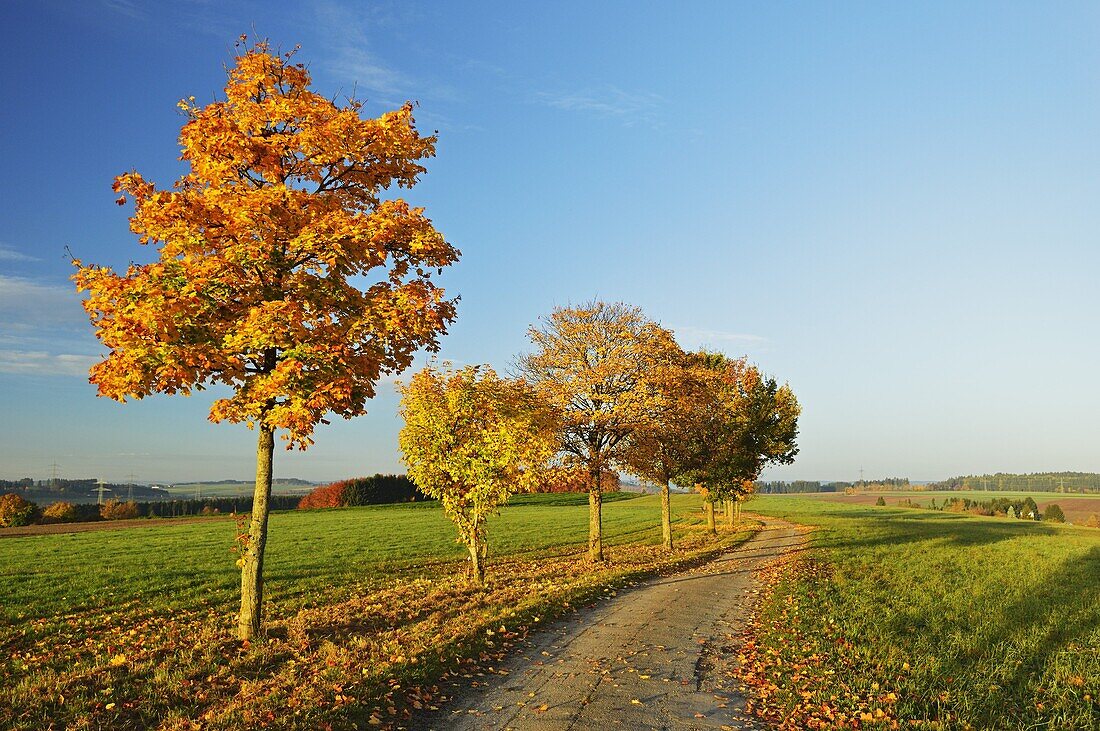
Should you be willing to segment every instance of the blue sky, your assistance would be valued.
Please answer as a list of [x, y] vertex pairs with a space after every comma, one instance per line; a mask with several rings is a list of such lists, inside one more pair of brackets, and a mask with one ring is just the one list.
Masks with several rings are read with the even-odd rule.
[[[120, 404], [96, 398], [83, 373], [99, 351], [70, 284], [65, 246], [86, 261], [120, 266], [144, 257], [109, 186], [114, 175], [133, 168], [166, 186], [178, 175], [179, 98], [209, 101], [221, 90], [234, 39], [241, 33], [264, 36], [286, 49], [299, 43], [319, 90], [364, 96], [373, 114], [415, 99], [421, 129], [439, 130], [438, 156], [412, 195], [464, 256], [443, 281], [461, 300], [458, 321], [444, 341], [443, 357], [504, 367], [526, 346], [525, 329], [554, 306], [596, 298], [636, 303], [691, 347], [705, 345], [750, 358], [792, 385], [804, 405], [800, 456], [794, 465], [768, 472], [775, 479], [855, 479], [859, 473], [929, 479], [982, 471], [1100, 470], [1098, 276], [1100, 266], [1100, 5], [1081, 3], [585, 3], [179, 2], [10, 0], [0, 5], [0, 78], [7, 106], [0, 122], [0, 406], [0, 477], [46, 477], [56, 462], [65, 477], [153, 480], [249, 478], [254, 472], [254, 436], [242, 426], [208, 424], [209, 393]], [[398, 469], [396, 396], [385, 387], [366, 416], [320, 428], [311, 451], [276, 455], [276, 475], [323, 480]]]

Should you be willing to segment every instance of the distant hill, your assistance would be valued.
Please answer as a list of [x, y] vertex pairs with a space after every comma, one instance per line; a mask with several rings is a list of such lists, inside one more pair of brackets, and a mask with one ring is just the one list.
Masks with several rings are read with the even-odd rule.
[[[250, 486], [255, 484], [255, 480], [238, 480], [228, 479], [214, 481], [208, 480], [192, 482], [183, 482], [173, 483], [173, 487], [183, 487], [181, 488], [200, 486]], [[321, 483], [304, 480], [297, 478], [273, 478], [272, 485], [280, 485], [300, 487], [310, 487]]]
[[1044, 472], [1026, 474], [1004, 473], [960, 476], [937, 482], [930, 483], [925, 487], [929, 490], [967, 490], [1072, 493], [1100, 493], [1100, 473], [1072, 472]]
[[[182, 483], [174, 483], [166, 487], [173, 497], [193, 499], [220, 497], [246, 497], [251, 495], [255, 484], [253, 480], [220, 480], [213, 481]], [[317, 483], [295, 478], [275, 478], [272, 482], [272, 490], [273, 494], [292, 495], [302, 495], [310, 491]]]

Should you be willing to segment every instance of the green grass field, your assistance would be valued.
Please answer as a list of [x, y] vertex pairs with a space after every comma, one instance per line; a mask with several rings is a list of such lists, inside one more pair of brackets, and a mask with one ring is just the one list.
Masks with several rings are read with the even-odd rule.
[[[5, 587], [0, 613], [0, 628], [28, 619], [63, 615], [135, 600], [150, 608], [177, 611], [212, 605], [231, 611], [238, 599], [239, 575], [232, 549], [236, 526], [229, 518], [180, 525], [0, 539], [0, 581]], [[276, 614], [299, 610], [304, 604], [328, 601], [372, 581], [404, 574], [430, 571], [433, 564], [464, 559], [466, 550], [455, 541], [455, 529], [435, 502], [332, 510], [274, 513], [271, 518], [265, 568], [265, 588], [270, 610]], [[498, 556], [576, 546], [587, 540], [587, 496], [532, 495], [519, 497], [488, 525], [491, 554]], [[658, 498], [621, 494], [605, 502], [604, 527], [610, 545], [630, 540], [657, 541]], [[679, 496], [675, 505], [684, 509], [698, 508], [698, 497]]]
[[823, 704], [845, 708], [849, 715], [877, 705], [884, 714], [883, 728], [890, 719], [924, 721], [924, 727], [991, 729], [1100, 729], [1100, 532], [1090, 529], [890, 507], [868, 507], [793, 496], [764, 496], [750, 503], [751, 510], [818, 527], [799, 570], [780, 581], [763, 609], [758, 627], [762, 642], [786, 661], [774, 669], [780, 687], [770, 701], [782, 716], [799, 718]]
[[232, 637], [240, 580], [232, 548], [237, 527], [229, 517], [180, 524], [0, 539], [0, 643], [9, 655], [0, 659], [0, 728], [230, 728], [272, 726], [283, 728], [354, 728], [382, 718], [393, 718], [430, 701], [434, 679], [466, 658], [489, 658], [526, 627], [577, 602], [587, 602], [627, 580], [686, 561], [698, 560], [748, 535], [724, 529], [716, 541], [702, 531], [698, 496], [674, 496], [675, 528], [682, 550], [670, 558], [659, 545], [659, 497], [609, 496], [604, 508], [604, 528], [612, 563], [592, 568], [584, 559], [588, 521], [586, 495], [521, 496], [489, 523], [490, 557], [486, 590], [473, 590], [462, 575], [464, 550], [455, 540], [455, 530], [435, 503], [272, 514], [265, 572], [265, 638], [243, 645]]
[[[585, 496], [521, 496], [490, 523], [489, 593], [468, 592], [457, 571], [464, 554], [440, 508], [432, 503], [273, 514], [266, 577], [267, 612], [275, 638], [242, 650], [230, 636], [240, 579], [231, 548], [236, 527], [230, 518], [215, 518], [186, 524], [0, 539], [0, 642], [13, 656], [0, 667], [12, 715], [0, 715], [0, 726], [40, 728], [49, 717], [66, 726], [137, 728], [203, 718], [204, 727], [224, 728], [250, 724], [310, 728], [321, 722], [349, 728], [376, 712], [363, 705], [392, 677], [407, 687], [436, 671], [415, 659], [486, 650], [466, 639], [479, 628], [522, 621], [552, 604], [588, 596], [603, 582], [656, 565], [658, 497], [615, 496], [605, 504], [605, 527], [615, 565], [590, 578], [579, 561], [588, 530]], [[753, 629], [767, 694], [757, 705], [786, 728], [817, 727], [987, 729], [1100, 729], [1100, 530], [910, 509], [854, 505], [796, 496], [762, 496], [748, 509], [817, 527], [789, 573], [776, 573]], [[699, 540], [699, 496], [673, 496], [680, 540]], [[279, 715], [297, 703], [293, 716]]]

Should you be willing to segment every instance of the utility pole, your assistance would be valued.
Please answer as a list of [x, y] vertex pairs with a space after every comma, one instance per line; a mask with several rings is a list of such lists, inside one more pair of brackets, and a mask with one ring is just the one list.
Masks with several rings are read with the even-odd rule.
[[51, 479], [50, 486], [56, 489], [60, 488], [59, 487], [59, 465], [55, 462], [50, 465], [51, 469]]
[[105, 483], [101, 476], [98, 481], [98, 486], [97, 490], [98, 494], [97, 504], [101, 506], [104, 502]]
[[862, 466], [861, 466], [859, 471], [860, 477], [860, 487], [864, 487], [864, 470]]
[[128, 501], [133, 501], [133, 492], [135, 475], [131, 472], [128, 477], [129, 482], [128, 485]]

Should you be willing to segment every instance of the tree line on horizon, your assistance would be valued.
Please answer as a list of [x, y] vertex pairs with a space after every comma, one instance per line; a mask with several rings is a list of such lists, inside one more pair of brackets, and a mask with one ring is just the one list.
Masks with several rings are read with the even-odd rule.
[[931, 490], [1004, 491], [1027, 492], [1083, 493], [1085, 494], [1100, 493], [1100, 473], [1078, 472], [1040, 472], [1038, 473], [1001, 473], [959, 476], [926, 485], [924, 489]]

